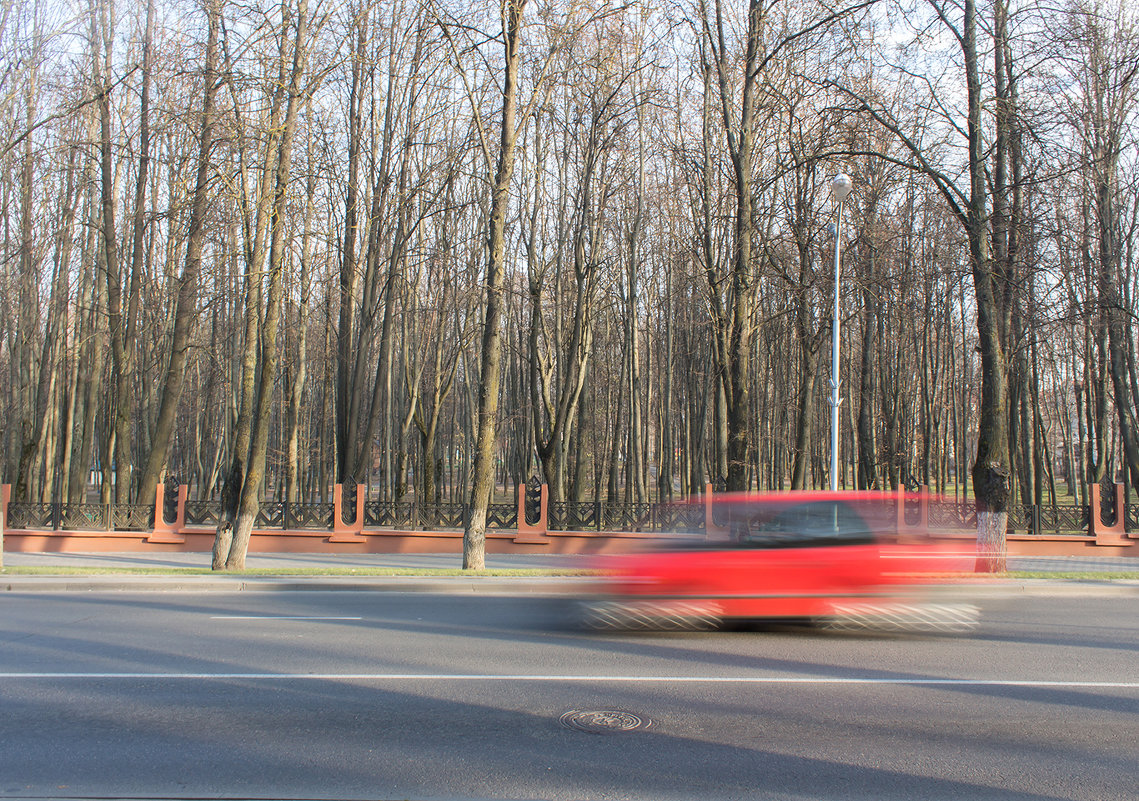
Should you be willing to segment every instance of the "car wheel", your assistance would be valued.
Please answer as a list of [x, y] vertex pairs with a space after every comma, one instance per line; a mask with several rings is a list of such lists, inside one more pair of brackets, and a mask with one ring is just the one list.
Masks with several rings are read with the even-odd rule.
[[979, 623], [979, 608], [970, 604], [899, 603], [893, 604], [836, 606], [832, 614], [820, 620], [821, 627], [831, 631], [852, 632], [862, 631], [924, 633], [963, 633], [973, 630]]
[[717, 628], [721, 621], [719, 608], [715, 604], [688, 602], [664, 602], [601, 601], [582, 604], [580, 623], [586, 628], [599, 631], [690, 631], [711, 630]]

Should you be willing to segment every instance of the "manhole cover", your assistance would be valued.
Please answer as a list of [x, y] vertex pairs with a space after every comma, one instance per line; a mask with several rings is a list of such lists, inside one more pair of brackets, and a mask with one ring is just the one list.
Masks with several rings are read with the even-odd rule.
[[650, 724], [649, 720], [625, 711], [615, 710], [583, 711], [572, 710], [560, 716], [562, 724], [572, 729], [593, 734], [607, 734], [632, 731], [647, 728]]

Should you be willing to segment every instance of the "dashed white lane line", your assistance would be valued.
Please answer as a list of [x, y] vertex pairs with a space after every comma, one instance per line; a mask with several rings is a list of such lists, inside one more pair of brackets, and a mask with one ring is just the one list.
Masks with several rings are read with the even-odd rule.
[[172, 673], [88, 672], [0, 672], [0, 680], [32, 679], [211, 680], [287, 681], [294, 680], [352, 681], [513, 682], [632, 683], [718, 684], [877, 685], [1016, 687], [1029, 687], [1063, 689], [1139, 689], [1139, 681], [1069, 681], [1055, 680], [879, 677], [776, 677], [754, 676], [662, 676], [580, 675], [364, 673]]

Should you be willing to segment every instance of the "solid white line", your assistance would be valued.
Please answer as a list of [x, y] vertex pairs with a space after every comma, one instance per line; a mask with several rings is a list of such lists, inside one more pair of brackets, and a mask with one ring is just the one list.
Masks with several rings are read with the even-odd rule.
[[712, 683], [737, 684], [862, 685], [967, 686], [1063, 688], [1080, 689], [1139, 689], [1139, 681], [1077, 681], [1010, 679], [894, 678], [822, 677], [672, 676], [480, 674], [352, 673], [148, 673], [2, 672], [0, 679], [117, 679], [176, 680], [253, 680], [261, 681], [302, 680], [351, 681], [486, 681], [602, 683], [672, 683], [679, 684]]
[[362, 617], [356, 616], [255, 616], [225, 615], [217, 615], [209, 617], [210, 619], [223, 620], [362, 620]]

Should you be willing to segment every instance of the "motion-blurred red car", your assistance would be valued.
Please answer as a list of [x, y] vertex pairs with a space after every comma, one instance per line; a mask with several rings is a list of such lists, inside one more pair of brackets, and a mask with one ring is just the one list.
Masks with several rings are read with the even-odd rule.
[[786, 619], [816, 621], [833, 628], [877, 628], [917, 630], [963, 630], [977, 623], [977, 610], [971, 604], [935, 602], [926, 590], [952, 574], [969, 571], [974, 553], [968, 540], [941, 541], [908, 532], [900, 537], [896, 526], [898, 495], [870, 492], [734, 494], [715, 497], [713, 517], [726, 533], [670, 542], [643, 553], [608, 557], [598, 565], [604, 577], [601, 595], [585, 605], [585, 624], [597, 628], [706, 628], [727, 620]]

